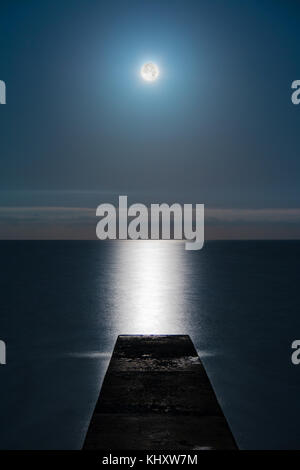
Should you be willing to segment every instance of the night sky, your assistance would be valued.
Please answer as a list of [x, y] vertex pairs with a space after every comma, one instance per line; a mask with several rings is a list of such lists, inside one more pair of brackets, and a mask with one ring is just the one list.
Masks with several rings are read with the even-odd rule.
[[[300, 238], [300, 143], [299, 139], [300, 107], [291, 103], [291, 82], [300, 78], [300, 3], [293, 1], [190, 0], [180, 1], [99, 1], [93, 0], [51, 1], [1, 1], [0, 10], [0, 79], [7, 83], [7, 105], [0, 105], [0, 238], [91, 238], [96, 226], [95, 210], [97, 205], [108, 200], [116, 204], [118, 194], [127, 194], [131, 202], [175, 202], [204, 203], [207, 211], [208, 237], [216, 238]], [[142, 81], [139, 74], [141, 64], [152, 60], [160, 67], [161, 77], [152, 85]]]

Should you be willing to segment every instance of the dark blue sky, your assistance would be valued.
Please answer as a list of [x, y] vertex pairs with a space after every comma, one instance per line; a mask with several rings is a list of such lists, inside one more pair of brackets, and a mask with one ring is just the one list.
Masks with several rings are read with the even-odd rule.
[[[299, 25], [300, 3], [293, 1], [208, 1], [98, 1], [94, 0], [50, 1], [1, 1], [0, 22], [0, 78], [7, 84], [7, 106], [0, 106], [1, 152], [0, 188], [4, 190], [36, 190], [111, 191], [117, 194], [137, 193], [140, 199], [182, 201], [205, 203], [207, 207], [228, 208], [299, 208], [299, 181], [300, 164], [299, 149], [300, 108], [291, 104], [291, 82], [300, 78], [300, 30]], [[161, 78], [153, 85], [142, 83], [139, 75], [140, 66], [147, 60], [154, 60], [161, 69]], [[21, 205], [18, 193], [11, 193], [10, 204]], [[8, 201], [6, 192], [2, 196], [2, 206]], [[31, 202], [38, 206], [39, 200]]]

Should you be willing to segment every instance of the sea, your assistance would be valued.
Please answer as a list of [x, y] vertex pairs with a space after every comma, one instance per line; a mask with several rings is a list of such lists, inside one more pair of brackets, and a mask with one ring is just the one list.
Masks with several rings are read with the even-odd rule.
[[80, 449], [82, 445], [118, 334], [189, 334], [194, 343], [240, 449], [300, 449], [300, 366], [291, 364], [292, 342], [300, 338], [300, 241], [208, 241], [200, 251], [185, 251], [183, 242], [171, 241], [0, 241], [0, 339], [6, 342], [6, 365], [0, 365], [0, 449]]

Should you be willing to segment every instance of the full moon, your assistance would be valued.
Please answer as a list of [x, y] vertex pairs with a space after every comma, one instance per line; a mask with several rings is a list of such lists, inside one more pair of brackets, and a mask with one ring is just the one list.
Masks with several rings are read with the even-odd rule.
[[142, 78], [146, 81], [154, 81], [158, 78], [159, 74], [159, 70], [156, 64], [155, 64], [151, 62], [144, 64], [141, 69], [141, 74]]

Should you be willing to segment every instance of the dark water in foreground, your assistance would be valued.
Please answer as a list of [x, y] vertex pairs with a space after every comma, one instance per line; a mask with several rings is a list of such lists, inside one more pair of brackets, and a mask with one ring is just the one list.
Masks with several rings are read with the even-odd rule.
[[200, 252], [187, 252], [181, 243], [173, 242], [0, 242], [1, 271], [0, 276], [0, 338], [7, 342], [7, 366], [0, 366], [0, 449], [73, 449], [81, 446], [116, 337], [119, 333], [190, 334], [199, 352], [240, 448], [300, 448], [300, 400], [300, 366], [291, 365], [291, 341], [300, 338], [300, 295], [299, 274], [300, 242], [209, 242]]

